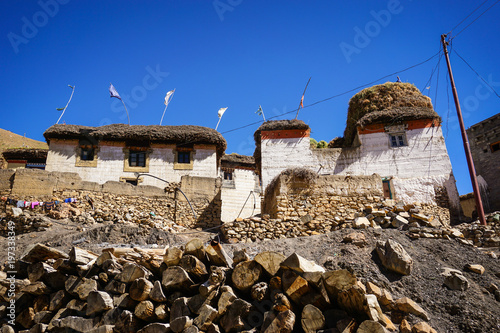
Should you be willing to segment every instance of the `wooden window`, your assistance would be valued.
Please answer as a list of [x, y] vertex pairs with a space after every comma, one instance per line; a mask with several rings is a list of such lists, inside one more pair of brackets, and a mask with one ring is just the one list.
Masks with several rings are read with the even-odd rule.
[[178, 154], [177, 158], [177, 162], [180, 163], [189, 164], [190, 162], [190, 152], [184, 151], [180, 151], [176, 153]]
[[145, 167], [146, 165], [146, 154], [144, 151], [140, 151], [130, 150], [129, 153], [129, 166], [132, 167]]
[[189, 147], [178, 147], [173, 151], [174, 155], [174, 170], [191, 170], [193, 169], [194, 161], [195, 150]]
[[80, 160], [83, 161], [93, 161], [94, 159], [94, 148], [92, 147], [82, 147], [80, 150]]
[[393, 147], [398, 147], [407, 146], [406, 135], [405, 133], [391, 133], [390, 135], [389, 133], [390, 142], [390, 146]]
[[149, 155], [152, 151], [147, 147], [130, 147], [123, 149], [124, 155], [124, 170], [122, 171], [129, 172], [149, 172]]
[[233, 180], [233, 173], [231, 172], [224, 172], [224, 180]]

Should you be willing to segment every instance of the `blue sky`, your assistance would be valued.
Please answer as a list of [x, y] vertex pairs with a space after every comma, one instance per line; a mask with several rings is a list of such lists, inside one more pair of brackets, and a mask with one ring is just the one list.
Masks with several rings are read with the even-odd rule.
[[[92, 126], [128, 122], [123, 108], [117, 99], [109, 99], [108, 86], [111, 81], [126, 102], [132, 124], [159, 124], [164, 107], [163, 101], [167, 90], [177, 89], [163, 120], [164, 125], [190, 124], [215, 128], [218, 108], [228, 107], [218, 128], [228, 142], [227, 153], [253, 154], [253, 134], [262, 118], [255, 113], [261, 104], [267, 118], [290, 119], [294, 117], [306, 82], [311, 78], [304, 102], [306, 106], [361, 86], [429, 59], [440, 51], [440, 35], [449, 31], [483, 2], [413, 0], [367, 1], [296, 1], [226, 0], [188, 1], [111, 1], [54, 0], [24, 1], [5, 0], [0, 2], [0, 103], [1, 107], [0, 128], [43, 141], [43, 132], [56, 122], [71, 92], [68, 84], [75, 85], [75, 95], [60, 122]], [[444, 56], [429, 85], [430, 74], [439, 62], [437, 56], [424, 64], [399, 74], [403, 81], [413, 83], [431, 97], [436, 110], [443, 119], [443, 128], [459, 191], [463, 194], [472, 191], [451, 91], [448, 87]], [[498, 0], [489, 0], [453, 32], [452, 47], [500, 93], [500, 70], [498, 64], [500, 45], [500, 25], [494, 20], [500, 16], [500, 4], [493, 7], [467, 28], [476, 17]], [[467, 127], [498, 113], [500, 101], [452, 51], [451, 61]], [[315, 139], [328, 141], [344, 132], [349, 98], [362, 88], [300, 110], [299, 118], [309, 124]], [[396, 81], [394, 75], [376, 82]]]

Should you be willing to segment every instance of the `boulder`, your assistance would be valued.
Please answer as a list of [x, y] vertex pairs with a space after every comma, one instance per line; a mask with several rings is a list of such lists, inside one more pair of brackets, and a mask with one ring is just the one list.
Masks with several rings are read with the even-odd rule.
[[410, 275], [413, 265], [413, 261], [412, 259], [405, 250], [402, 245], [390, 239], [384, 243], [380, 241], [377, 242], [376, 249], [378, 255], [383, 265], [388, 269], [397, 273], [404, 275]]

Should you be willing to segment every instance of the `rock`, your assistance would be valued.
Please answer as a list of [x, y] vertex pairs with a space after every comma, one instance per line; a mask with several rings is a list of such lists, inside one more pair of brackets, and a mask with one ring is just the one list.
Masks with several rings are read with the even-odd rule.
[[366, 238], [364, 234], [359, 232], [353, 232], [344, 237], [343, 241], [341, 242], [346, 243], [351, 243], [359, 247], [362, 247], [366, 245], [367, 243]]
[[390, 239], [385, 242], [378, 241], [376, 246], [376, 250], [383, 265], [388, 269], [397, 273], [404, 275], [410, 275], [413, 265], [413, 260], [404, 249], [401, 244], [400, 244]]
[[269, 311], [264, 314], [264, 319], [261, 330], [260, 332], [265, 333], [271, 333], [278, 332], [283, 333], [292, 332], [295, 322], [295, 314], [290, 310], [281, 312]]
[[[264, 269], [270, 276], [274, 276], [280, 268], [280, 264], [287, 258], [281, 253], [270, 251], [266, 251], [260, 253], [255, 256], [254, 260], [261, 265]], [[245, 259], [240, 261], [246, 261]]]
[[365, 302], [366, 304], [368, 317], [372, 320], [378, 322], [388, 329], [392, 331], [396, 331], [396, 328], [392, 322], [382, 311], [377, 300], [377, 296], [370, 294], [365, 294]]
[[388, 333], [390, 332], [386, 329], [379, 323], [375, 321], [370, 320], [366, 320], [361, 323], [361, 324], [356, 332], [357, 333]]
[[485, 268], [481, 265], [477, 264], [467, 264], [464, 268], [470, 271], [481, 275], [485, 272]]
[[411, 332], [414, 333], [436, 333], [438, 332], [431, 327], [431, 326], [424, 322], [421, 322], [414, 325]]
[[400, 328], [400, 333], [411, 333], [411, 326], [407, 320], [405, 319], [403, 319], [400, 324], [399, 330]]
[[13, 217], [17, 217], [21, 215], [22, 215], [23, 212], [21, 208], [13, 207], [12, 210]]
[[408, 220], [403, 217], [399, 215], [396, 215], [391, 222], [391, 225], [396, 228], [404, 227], [405, 226], [409, 224]]
[[365, 229], [369, 227], [370, 227], [370, 221], [365, 217], [357, 217], [354, 219], [353, 226], [354, 228], [359, 229]]
[[87, 306], [86, 315], [89, 316], [93, 314], [102, 312], [113, 308], [113, 299], [106, 292], [100, 291], [93, 291], [88, 294], [87, 300]]
[[445, 276], [444, 284], [449, 288], [453, 290], [458, 290], [465, 291], [468, 287], [469, 282], [468, 281], [462, 274], [458, 274], [455, 272], [451, 272], [449, 275]]
[[419, 305], [412, 300], [407, 297], [403, 297], [394, 301], [394, 306], [397, 310], [415, 315], [427, 321], [431, 320], [430, 319], [426, 311], [422, 309]]
[[283, 268], [287, 268], [295, 271], [299, 273], [325, 272], [324, 268], [311, 261], [304, 258], [295, 253], [292, 254], [282, 262], [280, 266]]

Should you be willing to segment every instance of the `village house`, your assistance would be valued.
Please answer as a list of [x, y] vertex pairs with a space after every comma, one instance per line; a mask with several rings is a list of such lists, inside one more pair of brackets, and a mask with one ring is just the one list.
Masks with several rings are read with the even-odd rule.
[[375, 174], [380, 175], [380, 184], [386, 198], [406, 203], [418, 202], [446, 207], [455, 215], [459, 213], [459, 199], [450, 161], [442, 134], [440, 117], [433, 109], [430, 98], [423, 96], [416, 87], [408, 83], [387, 83], [365, 89], [353, 96], [349, 104], [347, 123], [343, 138], [331, 140], [329, 148], [315, 149], [310, 148], [310, 128], [303, 121], [295, 120], [269, 121], [261, 125], [255, 133], [256, 149], [254, 154], [264, 189], [283, 171], [290, 168], [305, 168], [322, 175], [367, 176]]
[[481, 191], [481, 195], [484, 209], [486, 213], [500, 210], [500, 117], [500, 113], [497, 114], [474, 125], [467, 129], [467, 134], [474, 163], [475, 170], [478, 177], [478, 181]]
[[27, 168], [30, 169], [45, 169], [48, 150], [46, 149], [22, 148], [14, 148], [5, 150], [2, 154], [4, 159], [7, 163], [6, 168], [9, 169]]
[[[177, 183], [181, 181], [182, 176], [213, 178], [219, 177], [219, 170], [220, 160], [226, 148], [226, 141], [219, 132], [209, 128], [197, 126], [166, 126], [150, 125], [152, 126], [116, 124], [97, 127], [91, 127], [65, 124], [52, 126], [45, 131], [44, 135], [49, 145], [49, 152], [47, 156], [46, 171], [74, 172], [78, 174], [82, 180], [102, 184], [108, 181], [116, 181], [162, 187], [166, 185], [164, 181]], [[155, 177], [147, 177], [142, 174], [148, 174]]]

